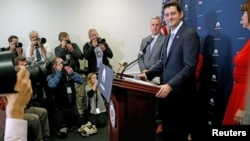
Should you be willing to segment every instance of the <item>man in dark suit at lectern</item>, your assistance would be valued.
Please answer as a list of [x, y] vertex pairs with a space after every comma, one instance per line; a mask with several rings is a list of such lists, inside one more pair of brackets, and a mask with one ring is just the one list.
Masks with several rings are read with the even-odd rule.
[[163, 73], [163, 84], [159, 85], [160, 89], [157, 93], [155, 97], [159, 98], [159, 109], [162, 115], [163, 133], [164, 141], [187, 141], [189, 129], [193, 111], [192, 104], [193, 96], [195, 93], [196, 84], [195, 75], [195, 71], [198, 59], [198, 55], [199, 51], [200, 43], [199, 37], [196, 31], [190, 28], [182, 22], [183, 12], [178, 2], [170, 1], [164, 7], [164, 18], [167, 24], [170, 28], [171, 34], [167, 35], [168, 40], [165, 43], [162, 55], [160, 60], [151, 68], [146, 72], [137, 76], [142, 79], [146, 79], [151, 80], [156, 76]]

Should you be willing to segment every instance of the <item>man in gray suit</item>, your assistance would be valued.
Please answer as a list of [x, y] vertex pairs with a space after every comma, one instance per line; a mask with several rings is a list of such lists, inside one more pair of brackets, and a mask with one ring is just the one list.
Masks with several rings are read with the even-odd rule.
[[166, 36], [161, 33], [161, 18], [158, 16], [154, 17], [153, 17], [150, 22], [150, 27], [152, 34], [144, 38], [141, 43], [140, 48], [138, 55], [139, 60], [138, 61], [139, 67], [141, 72], [143, 73], [145, 72], [153, 66], [160, 58], [164, 42], [165, 42], [166, 38]]
[[[166, 36], [161, 33], [161, 29], [162, 27], [161, 22], [162, 24], [161, 18], [158, 16], [151, 18], [150, 23], [150, 25], [151, 35], [148, 36], [143, 39], [141, 43], [140, 50], [138, 54], [138, 58], [139, 58], [138, 62], [141, 73], [145, 73], [148, 70], [160, 59], [162, 50], [164, 46], [164, 42], [166, 42]], [[162, 132], [162, 127], [160, 122], [159, 122], [157, 127], [156, 129], [156, 133], [158, 134]], [[162, 79], [162, 75], [160, 75], [157, 79], [152, 80], [154, 83], [158, 83], [159, 84]], [[156, 111], [157, 120], [159, 121], [161, 120], [161, 117], [158, 111], [158, 109], [156, 109], [157, 113]]]
[[188, 27], [182, 20], [184, 14], [178, 2], [174, 1], [170, 1], [164, 5], [164, 18], [167, 24], [170, 28], [171, 33], [167, 37], [167, 41], [164, 46], [161, 59], [152, 67], [146, 72], [137, 76], [142, 79], [146, 79], [150, 80], [162, 73], [163, 75], [163, 83], [159, 86], [159, 90], [155, 96], [160, 99], [159, 103], [160, 105], [159, 109], [162, 115], [163, 135], [164, 141], [187, 141], [190, 124], [193, 114], [193, 104], [194, 96], [196, 89], [196, 81], [195, 72], [197, 64], [199, 51], [200, 43], [199, 37], [196, 31]]

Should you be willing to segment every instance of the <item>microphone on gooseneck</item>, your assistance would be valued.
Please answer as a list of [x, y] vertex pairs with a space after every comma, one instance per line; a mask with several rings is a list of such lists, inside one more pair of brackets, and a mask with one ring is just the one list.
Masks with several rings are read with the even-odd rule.
[[154, 39], [152, 36], [151, 38], [146, 41], [146, 43], [145, 47], [141, 50], [139, 51], [139, 55], [140, 54], [138, 58], [131, 62], [126, 66], [125, 66], [120, 74], [120, 79], [122, 79], [123, 74], [127, 68], [136, 62], [146, 53], [146, 49], [148, 46]]
[[146, 53], [146, 50], [148, 46], [154, 39], [152, 36], [151, 38], [146, 41], [146, 43], [145, 47], [141, 50], [140, 50], [139, 54], [141, 54], [141, 56]]

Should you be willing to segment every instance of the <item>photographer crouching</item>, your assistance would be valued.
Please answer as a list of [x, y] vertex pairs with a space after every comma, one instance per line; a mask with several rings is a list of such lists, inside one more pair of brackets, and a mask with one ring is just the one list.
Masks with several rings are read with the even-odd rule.
[[75, 72], [73, 70], [69, 65], [68, 63], [64, 61], [61, 57], [56, 57], [52, 62], [52, 72], [53, 73], [48, 76], [47, 75], [47, 80], [48, 86], [53, 89], [52, 90], [54, 95], [54, 99], [56, 111], [56, 126], [58, 131], [60, 132], [59, 137], [62, 138], [66, 138], [67, 136], [68, 129], [69, 129], [75, 126], [80, 127], [81, 125], [80, 117], [79, 112], [76, 105], [76, 94], [75, 90], [74, 83], [80, 84], [84, 83], [82, 77]]

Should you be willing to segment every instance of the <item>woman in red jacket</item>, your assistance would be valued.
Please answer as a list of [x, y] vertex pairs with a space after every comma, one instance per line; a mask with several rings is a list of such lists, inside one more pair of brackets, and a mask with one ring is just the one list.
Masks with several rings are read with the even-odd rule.
[[[237, 53], [234, 57], [233, 61], [234, 65], [233, 75], [234, 83], [232, 91], [230, 96], [225, 114], [223, 121], [223, 125], [239, 125], [243, 124], [243, 118], [245, 113], [244, 111], [246, 103], [247, 93], [247, 87], [248, 83], [247, 81], [250, 65], [250, 39], [248, 39], [246, 43]], [[243, 16], [242, 14], [241, 21], [242, 27], [247, 29], [250, 30], [250, 0], [247, 0], [244, 4], [241, 9], [243, 12]]]

